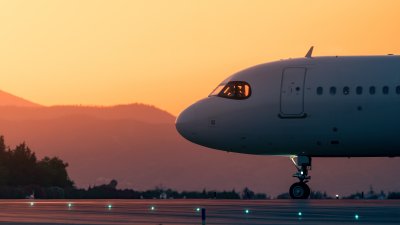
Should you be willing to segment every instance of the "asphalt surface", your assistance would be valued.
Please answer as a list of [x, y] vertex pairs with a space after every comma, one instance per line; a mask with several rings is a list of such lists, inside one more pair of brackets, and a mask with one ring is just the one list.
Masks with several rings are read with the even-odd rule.
[[[261, 224], [383, 224], [400, 224], [400, 201], [396, 200], [279, 200], [248, 201], [244, 200], [55, 200], [1, 200], [0, 205], [0, 224], [132, 224], [145, 225], [150, 224], [154, 225], [193, 224], [227, 224], [231, 225], [238, 224], [256, 225]], [[203, 223], [201, 212], [203, 207], [205, 211], [205, 222]]]

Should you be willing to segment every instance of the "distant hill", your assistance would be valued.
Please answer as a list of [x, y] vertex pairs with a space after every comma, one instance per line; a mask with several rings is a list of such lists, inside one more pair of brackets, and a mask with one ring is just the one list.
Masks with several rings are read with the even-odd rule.
[[24, 99], [13, 95], [8, 93], [1, 90], [0, 91], [0, 106], [10, 106], [29, 107], [39, 107], [40, 105]]
[[0, 119], [12, 120], [16, 121], [25, 120], [55, 120], [67, 117], [88, 117], [103, 120], [118, 120], [127, 119], [142, 122], [160, 124], [166, 123], [170, 124], [175, 122], [175, 117], [167, 112], [148, 105], [140, 104], [131, 104], [127, 105], [120, 105], [107, 107], [105, 106], [62, 106], [40, 107], [26, 107], [4, 106], [1, 107]]
[[[241, 189], [246, 186], [254, 190], [274, 195], [285, 192], [296, 179], [291, 177], [295, 170], [289, 159], [284, 157], [256, 156], [215, 151], [189, 143], [177, 134], [174, 125], [175, 118], [170, 114], [151, 106], [140, 104], [133, 104], [111, 107], [63, 106], [33, 108], [29, 107], [0, 106], [0, 134], [5, 135], [8, 144], [12, 146], [24, 141], [40, 156], [58, 156], [70, 164], [69, 170], [71, 178], [81, 187], [108, 182], [114, 178], [118, 180], [121, 187], [128, 187], [142, 190], [160, 185], [180, 190], [225, 189]], [[329, 158], [323, 159], [315, 158], [313, 162], [313, 169], [310, 174], [313, 178], [310, 185], [314, 190], [325, 190], [332, 194], [349, 194], [350, 192], [368, 190], [371, 184], [376, 190], [400, 190], [400, 180], [396, 178], [400, 165], [400, 160], [384, 158], [350, 159], [345, 158], [335, 159]]]

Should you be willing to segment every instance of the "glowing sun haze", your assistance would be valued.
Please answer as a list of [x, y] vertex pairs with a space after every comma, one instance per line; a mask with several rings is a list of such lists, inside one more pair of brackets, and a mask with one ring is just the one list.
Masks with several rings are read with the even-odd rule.
[[316, 46], [315, 55], [345, 55], [400, 54], [400, 1], [367, 1], [363, 0], [351, 1], [294, 1], [202, 0], [116, 1], [87, 0], [83, 1], [61, 0], [35, 1], [1, 0], [0, 5], [0, 89], [44, 105], [74, 104], [97, 105], [108, 105], [137, 102], [151, 104], [177, 115], [181, 110], [193, 102], [208, 95], [224, 78], [240, 69], [260, 63], [282, 58], [303, 56], [311, 45]]

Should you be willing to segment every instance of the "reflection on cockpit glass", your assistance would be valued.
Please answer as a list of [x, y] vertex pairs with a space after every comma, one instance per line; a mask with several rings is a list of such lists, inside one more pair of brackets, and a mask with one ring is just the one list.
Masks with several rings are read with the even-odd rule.
[[212, 96], [217, 96], [225, 98], [235, 99], [239, 99], [239, 100], [248, 98], [251, 94], [251, 90], [250, 86], [247, 82], [241, 81], [231, 81], [225, 84], [221, 84], [209, 95]]
[[221, 84], [216, 88], [214, 90], [210, 95], [210, 96], [214, 96], [218, 95], [225, 86], [225, 84]]

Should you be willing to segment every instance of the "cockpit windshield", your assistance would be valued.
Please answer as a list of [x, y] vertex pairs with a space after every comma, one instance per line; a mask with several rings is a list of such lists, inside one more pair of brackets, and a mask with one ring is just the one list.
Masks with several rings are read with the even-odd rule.
[[231, 81], [229, 82], [224, 84], [220, 84], [210, 95], [211, 96], [217, 96], [226, 98], [242, 100], [243, 99], [249, 98], [251, 94], [251, 90], [250, 86], [247, 82], [241, 81]]

